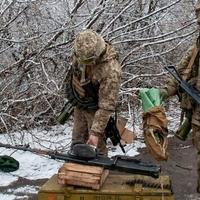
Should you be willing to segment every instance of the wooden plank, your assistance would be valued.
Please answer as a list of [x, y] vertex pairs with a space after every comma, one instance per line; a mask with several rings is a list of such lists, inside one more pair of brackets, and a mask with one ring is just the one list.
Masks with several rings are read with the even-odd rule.
[[97, 174], [101, 174], [103, 172], [103, 168], [102, 167], [98, 167], [94, 166], [84, 165], [73, 163], [64, 163], [63, 168], [70, 171], [84, 172], [88, 173]]
[[72, 180], [76, 180], [78, 183], [79, 181], [91, 183], [96, 183], [100, 182], [100, 177], [89, 177], [85, 176], [85, 178], [78, 176], [75, 175], [77, 174], [74, 174], [70, 176], [66, 174], [67, 175], [60, 175], [62, 176], [58, 175], [59, 179]]
[[99, 173], [99, 175], [86, 173], [76, 172], [71, 171], [68, 171], [64, 172], [58, 173], [59, 176], [62, 177], [60, 176], [71, 177], [77, 177], [81, 179], [88, 179], [99, 180], [101, 176]]
[[109, 170], [104, 170], [103, 174], [102, 174], [100, 182], [100, 186], [102, 186], [104, 183], [109, 174]]
[[103, 167], [90, 166], [73, 163], [66, 163], [59, 169], [58, 174], [58, 183], [62, 185], [71, 185], [84, 187], [88, 187], [94, 189], [98, 189], [102, 186], [106, 179], [109, 173], [109, 170], [104, 170]]

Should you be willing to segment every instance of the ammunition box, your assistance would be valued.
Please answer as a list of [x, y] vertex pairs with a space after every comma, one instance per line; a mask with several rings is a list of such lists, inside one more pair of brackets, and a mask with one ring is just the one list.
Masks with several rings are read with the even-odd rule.
[[57, 184], [57, 175], [52, 176], [41, 188], [38, 194], [38, 200], [175, 200], [172, 191], [171, 187], [171, 183], [168, 176], [160, 176], [159, 178], [155, 179], [151, 177], [140, 175], [126, 174], [128, 173], [122, 174], [114, 174], [110, 173], [110, 174], [103, 185], [100, 190], [93, 190], [81, 187], [69, 186], [70, 185], [64, 186]]

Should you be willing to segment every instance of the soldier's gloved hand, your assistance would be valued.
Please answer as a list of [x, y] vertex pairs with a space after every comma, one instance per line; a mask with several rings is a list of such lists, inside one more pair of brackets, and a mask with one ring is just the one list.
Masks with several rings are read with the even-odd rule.
[[160, 96], [161, 102], [166, 100], [168, 97], [169, 96], [167, 90], [165, 89], [160, 89]]
[[90, 134], [90, 135], [86, 144], [92, 145], [96, 147], [98, 146], [98, 136], [97, 136]]

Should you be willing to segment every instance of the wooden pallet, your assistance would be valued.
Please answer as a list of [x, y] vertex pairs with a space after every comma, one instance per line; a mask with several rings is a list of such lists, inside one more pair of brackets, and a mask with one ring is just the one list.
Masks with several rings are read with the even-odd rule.
[[109, 173], [109, 170], [106, 170], [102, 167], [91, 166], [78, 164], [74, 163], [66, 163], [59, 169], [58, 174], [58, 183], [62, 185], [69, 185], [85, 187], [97, 190], [98, 189], [100, 189], [107, 177]]

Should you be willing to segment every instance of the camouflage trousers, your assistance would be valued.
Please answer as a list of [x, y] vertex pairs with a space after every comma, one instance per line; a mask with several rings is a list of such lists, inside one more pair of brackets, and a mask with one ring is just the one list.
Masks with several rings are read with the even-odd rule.
[[196, 148], [198, 153], [197, 154], [197, 170], [198, 178], [197, 182], [198, 186], [197, 187], [197, 191], [200, 192], [200, 126], [194, 125], [196, 124], [192, 124], [193, 136], [193, 141], [194, 145]]
[[[91, 111], [80, 109], [82, 108], [75, 107], [74, 112], [74, 122], [72, 136], [72, 145], [78, 143], [86, 143], [88, 139], [90, 130], [92, 125], [95, 113], [95, 111]], [[99, 136], [98, 145], [98, 149], [101, 155], [107, 155], [107, 150], [105, 140], [106, 139], [102, 137], [100, 138]]]

